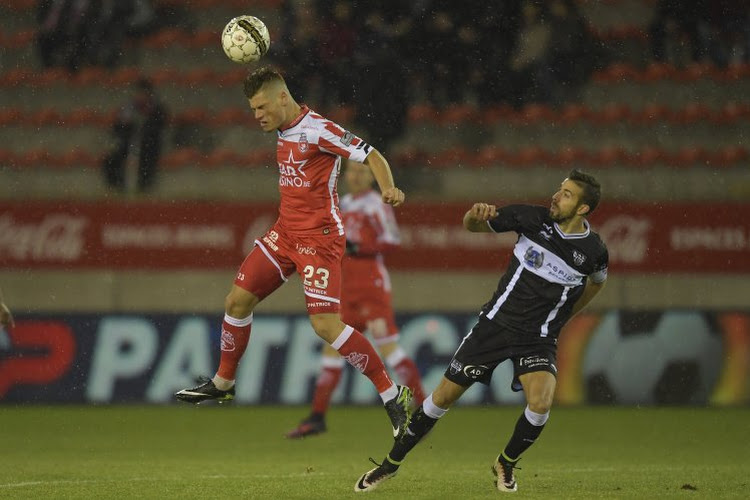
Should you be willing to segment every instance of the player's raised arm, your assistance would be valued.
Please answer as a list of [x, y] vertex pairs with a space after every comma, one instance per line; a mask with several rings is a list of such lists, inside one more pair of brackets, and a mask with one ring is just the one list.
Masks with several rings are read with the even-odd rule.
[[463, 224], [466, 229], [472, 232], [492, 232], [492, 230], [486, 222], [497, 216], [497, 211], [496, 206], [485, 203], [476, 203], [464, 214]]
[[399, 189], [395, 185], [391, 170], [387, 161], [378, 150], [373, 149], [365, 159], [364, 164], [370, 168], [375, 178], [381, 192], [382, 199], [384, 203], [394, 206], [399, 206], [404, 202], [405, 194]]

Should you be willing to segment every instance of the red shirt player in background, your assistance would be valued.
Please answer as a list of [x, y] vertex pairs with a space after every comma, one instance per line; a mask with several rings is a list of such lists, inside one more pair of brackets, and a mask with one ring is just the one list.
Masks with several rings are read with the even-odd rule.
[[[382, 357], [386, 363], [413, 392], [416, 406], [420, 405], [425, 396], [417, 366], [398, 344], [399, 332], [392, 307], [390, 278], [384, 264], [383, 254], [401, 243], [397, 223], [391, 206], [384, 204], [380, 196], [373, 188], [374, 179], [369, 168], [365, 165], [348, 161], [344, 173], [348, 193], [341, 200], [341, 211], [346, 232], [346, 254], [343, 259], [342, 320], [360, 331], [370, 333]], [[322, 355], [322, 368], [316, 383], [311, 414], [300, 423], [298, 427], [287, 434], [287, 438], [300, 438], [326, 432], [325, 415], [333, 393], [340, 380], [345, 362], [333, 348], [324, 344]]]
[[179, 400], [194, 403], [210, 400], [227, 401], [233, 399], [236, 369], [249, 341], [254, 308], [266, 297], [272, 293], [295, 272], [301, 275], [310, 321], [315, 332], [351, 364], [371, 380], [381, 397], [393, 427], [394, 436], [401, 436], [409, 422], [411, 393], [408, 387], [396, 385], [390, 378], [382, 361], [373, 347], [361, 333], [340, 320], [341, 262], [346, 247], [343, 222], [338, 207], [337, 181], [342, 157], [365, 164], [373, 173], [380, 189], [383, 202], [397, 207], [404, 201], [404, 193], [395, 187], [389, 164], [379, 152], [361, 139], [294, 100], [281, 74], [274, 69], [262, 67], [250, 74], [244, 82], [244, 92], [250, 107], [264, 132], [277, 132], [277, 160], [279, 171], [280, 210], [278, 220], [255, 244], [240, 268], [225, 302], [225, 314], [222, 326], [220, 366], [212, 379], [203, 379], [200, 385], [175, 393]]

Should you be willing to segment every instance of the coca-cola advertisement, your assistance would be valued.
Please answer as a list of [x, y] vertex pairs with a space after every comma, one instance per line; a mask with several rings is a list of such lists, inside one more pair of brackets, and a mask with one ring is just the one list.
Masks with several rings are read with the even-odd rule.
[[[0, 203], [0, 266], [6, 269], [147, 269], [236, 268], [253, 245], [253, 241], [272, 225], [277, 215], [277, 206], [272, 203], [134, 202], [130, 203], [42, 202]], [[653, 204], [620, 203], [601, 205], [589, 219], [593, 230], [599, 233], [609, 249], [610, 268], [613, 272], [750, 273], [750, 221], [741, 215], [750, 213], [750, 204], [709, 203], [699, 204]], [[396, 210], [401, 234], [401, 246], [385, 257], [392, 269], [450, 270], [480, 270], [497, 269], [506, 264], [517, 237], [515, 233], [496, 234], [470, 233], [462, 227], [463, 215], [472, 203], [408, 203]]]

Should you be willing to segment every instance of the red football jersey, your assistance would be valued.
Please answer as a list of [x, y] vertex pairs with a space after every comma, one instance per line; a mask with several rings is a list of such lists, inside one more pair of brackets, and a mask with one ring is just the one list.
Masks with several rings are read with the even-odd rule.
[[344, 234], [344, 227], [338, 205], [337, 181], [340, 172], [341, 156], [362, 163], [373, 148], [366, 142], [303, 105], [300, 115], [285, 129], [278, 131], [277, 152], [277, 161], [280, 175], [279, 180], [280, 201], [279, 224], [286, 231], [304, 234]]
[[343, 260], [344, 286], [343, 299], [348, 300], [348, 294], [357, 295], [359, 290], [377, 288], [390, 292], [390, 279], [383, 262], [382, 253], [400, 244], [400, 236], [393, 209], [390, 205], [384, 204], [379, 193], [372, 190], [355, 196], [348, 194], [341, 199], [341, 209], [346, 230], [346, 238], [357, 245], [357, 253], [353, 256], [346, 255]]

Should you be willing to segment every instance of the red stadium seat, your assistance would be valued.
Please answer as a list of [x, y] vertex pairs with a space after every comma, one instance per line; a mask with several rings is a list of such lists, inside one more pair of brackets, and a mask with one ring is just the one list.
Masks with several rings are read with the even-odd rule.
[[577, 123], [585, 119], [588, 119], [592, 113], [590, 109], [583, 104], [571, 103], [564, 106], [557, 115], [556, 120], [559, 123], [563, 125], [569, 125]]
[[2, 108], [0, 111], [0, 125], [4, 126], [21, 123], [23, 117], [23, 113], [20, 109], [16, 108]]
[[79, 86], [86, 86], [95, 85], [103, 81], [106, 77], [107, 72], [101, 67], [88, 66], [80, 69], [75, 75], [72, 80], [72, 83]]
[[8, 149], [0, 148], [0, 167], [14, 168], [17, 166], [16, 155], [14, 152]]
[[208, 113], [204, 108], [190, 108], [174, 116], [174, 122], [177, 124], [199, 125], [208, 122], [209, 118]]
[[744, 146], [730, 146], [721, 150], [711, 153], [708, 157], [706, 161], [709, 164], [718, 167], [732, 167], [738, 165], [743, 165], [743, 168], [747, 168], [744, 165], [750, 157], [750, 153]]
[[603, 168], [624, 163], [628, 161], [629, 153], [623, 148], [615, 146], [603, 147], [598, 151], [589, 153], [586, 159], [589, 165], [595, 166], [599, 168]]
[[238, 107], [233, 107], [231, 108], [227, 108], [219, 111], [208, 119], [209, 123], [213, 126], [219, 127], [226, 126], [242, 125], [251, 122], [252, 116], [249, 109]]
[[615, 63], [600, 71], [594, 73], [593, 80], [602, 83], [616, 83], [633, 79], [639, 74], [638, 70], [630, 64], [626, 63]]
[[622, 122], [631, 118], [632, 114], [630, 107], [627, 104], [613, 103], [612, 104], [608, 104], [597, 113], [588, 113], [588, 118], [594, 123], [600, 125], [605, 125]]
[[417, 104], [409, 107], [407, 114], [407, 118], [409, 122], [416, 122], [437, 121], [438, 112], [435, 108], [427, 104]]
[[667, 63], [652, 62], [645, 70], [636, 74], [635, 79], [642, 82], [652, 82], [675, 77], [678, 73], [677, 69], [672, 65]]
[[490, 145], [491, 146], [486, 146], [480, 149], [474, 157], [472, 163], [478, 167], [487, 167], [497, 165], [503, 163], [508, 156], [508, 152], [504, 149], [498, 146]]
[[550, 155], [540, 147], [536, 146], [527, 146], [513, 153], [509, 153], [505, 158], [505, 162], [511, 166], [522, 167], [537, 164], [547, 163]]
[[659, 148], [647, 147], [643, 149], [630, 154], [624, 157], [625, 162], [631, 165], [639, 167], [648, 166], [663, 162], [666, 155], [665, 155], [664, 151]]
[[546, 121], [552, 121], [556, 113], [549, 106], [542, 104], [530, 104], [523, 107], [519, 112], [512, 116], [511, 120], [516, 123], [529, 124], [534, 124]]
[[671, 122], [679, 124], [689, 124], [694, 123], [708, 119], [714, 115], [710, 108], [704, 104], [700, 103], [688, 103], [683, 109], [674, 111], [667, 117]]
[[194, 148], [181, 148], [170, 151], [163, 155], [160, 161], [161, 166], [167, 169], [179, 169], [192, 166], [196, 166], [199, 164], [201, 156], [200, 152]]
[[649, 103], [642, 110], [633, 113], [632, 118], [633, 123], [640, 124], [647, 124], [656, 121], [662, 120], [670, 116], [671, 112], [667, 106], [659, 103]]
[[473, 106], [465, 104], [458, 105], [458, 103], [447, 107], [439, 114], [438, 121], [443, 124], [452, 124], [463, 123], [469, 121], [476, 120], [478, 113], [477, 109]]
[[554, 165], [561, 166], [567, 166], [588, 162], [588, 153], [584, 150], [578, 147], [568, 146], [554, 153], [547, 154], [547, 162]]

